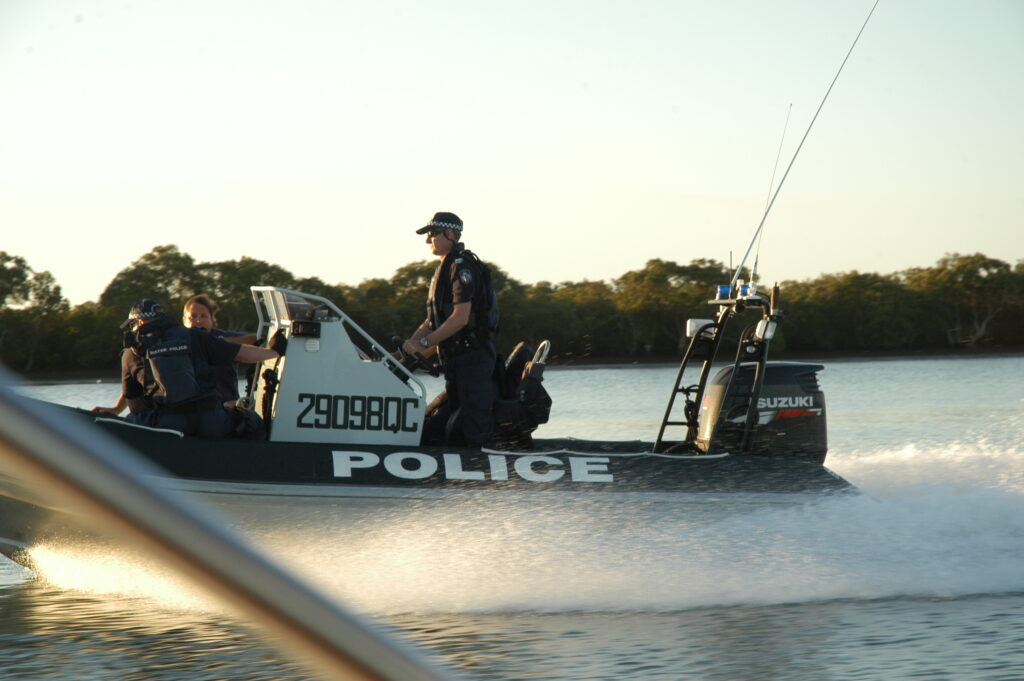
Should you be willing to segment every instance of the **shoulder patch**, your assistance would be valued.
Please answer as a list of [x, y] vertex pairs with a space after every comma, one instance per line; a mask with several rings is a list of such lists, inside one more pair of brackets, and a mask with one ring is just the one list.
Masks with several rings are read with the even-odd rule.
[[459, 278], [463, 285], [468, 286], [473, 282], [473, 276], [471, 270], [467, 268], [468, 269], [462, 269], [459, 273]]

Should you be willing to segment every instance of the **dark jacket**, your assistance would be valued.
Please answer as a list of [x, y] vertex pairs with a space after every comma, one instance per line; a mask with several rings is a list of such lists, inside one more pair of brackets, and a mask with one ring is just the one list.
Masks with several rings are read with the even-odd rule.
[[466, 302], [471, 303], [471, 315], [466, 327], [440, 345], [442, 353], [450, 353], [460, 347], [479, 345], [492, 340], [498, 329], [499, 311], [491, 279], [489, 268], [459, 242], [450, 254], [445, 256], [435, 271], [430, 287], [427, 305], [431, 329], [436, 330], [452, 315], [455, 305]]
[[242, 346], [212, 336], [204, 330], [184, 327], [165, 318], [143, 325], [138, 332], [127, 337], [122, 357], [122, 389], [131, 411], [136, 413], [144, 409], [178, 409], [184, 406], [218, 401], [214, 367], [230, 366]]

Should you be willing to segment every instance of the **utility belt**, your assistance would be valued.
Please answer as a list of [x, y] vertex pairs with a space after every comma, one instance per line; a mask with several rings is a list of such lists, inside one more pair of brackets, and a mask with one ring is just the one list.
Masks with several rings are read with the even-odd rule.
[[439, 351], [443, 361], [447, 359], [456, 357], [473, 350], [491, 348], [491, 339], [489, 334], [486, 339], [481, 339], [479, 333], [475, 332], [463, 333], [457, 334], [456, 337], [447, 340], [441, 343], [439, 347]]

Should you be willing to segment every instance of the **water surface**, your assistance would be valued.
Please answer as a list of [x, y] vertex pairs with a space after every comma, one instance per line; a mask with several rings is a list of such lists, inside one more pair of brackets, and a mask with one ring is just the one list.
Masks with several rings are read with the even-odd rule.
[[[828, 362], [820, 377], [829, 409], [830, 467], [863, 489], [865, 494], [792, 507], [765, 508], [718, 518], [623, 519], [612, 526], [533, 509], [480, 507], [467, 524], [415, 512], [385, 534], [358, 537], [328, 531], [312, 537], [293, 532], [252, 538], [333, 596], [393, 627], [472, 677], [491, 679], [974, 679], [1024, 679], [1024, 359], [1020, 357], [990, 358]], [[44, 554], [40, 574], [33, 577], [7, 562], [0, 569], [0, 645], [5, 679], [300, 679], [308, 674], [259, 638], [227, 610], [159, 566], [117, 555], [67, 555], [57, 550]], [[547, 384], [556, 404], [546, 435], [653, 439], [674, 375], [675, 367], [599, 367], [549, 370]], [[79, 406], [114, 403], [116, 384], [80, 384], [27, 387], [28, 394]]]

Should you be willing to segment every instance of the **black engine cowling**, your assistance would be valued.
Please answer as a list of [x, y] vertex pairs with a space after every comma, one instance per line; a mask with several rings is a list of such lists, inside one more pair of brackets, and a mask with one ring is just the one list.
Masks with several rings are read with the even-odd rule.
[[520, 342], [510, 354], [507, 360], [496, 367], [496, 376], [499, 387], [499, 398], [495, 404], [496, 441], [503, 446], [526, 449], [532, 447], [532, 434], [540, 424], [547, 423], [552, 405], [552, 400], [543, 385], [543, 376], [545, 365], [542, 361], [531, 361], [531, 357], [535, 357], [534, 349], [525, 342]]
[[756, 402], [754, 418], [748, 419], [756, 368], [754, 364], [743, 364], [736, 373], [732, 365], [723, 368], [708, 382], [699, 413], [699, 424], [696, 444], [700, 450], [711, 453], [724, 452], [760, 455], [801, 457], [823, 462], [827, 451], [827, 437], [825, 399], [817, 380], [817, 372], [823, 369], [822, 365], [791, 362], [767, 362], [765, 366], [764, 380]]

